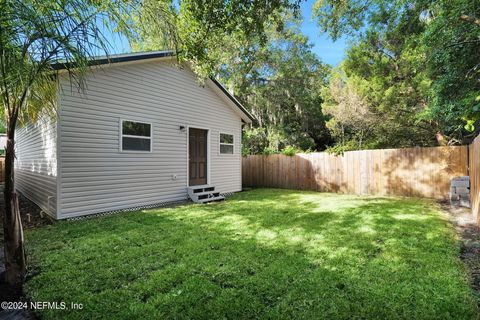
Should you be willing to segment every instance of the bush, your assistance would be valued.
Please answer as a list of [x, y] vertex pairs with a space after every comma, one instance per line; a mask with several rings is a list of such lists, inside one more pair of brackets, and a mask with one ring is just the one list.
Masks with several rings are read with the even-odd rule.
[[268, 155], [281, 153], [288, 156], [292, 156], [300, 152], [304, 152], [301, 150], [308, 150], [305, 152], [311, 152], [314, 144], [313, 140], [304, 135], [293, 132], [288, 135], [274, 128], [267, 129], [265, 128], [246, 128], [243, 133], [242, 138], [242, 155], [245, 156], [259, 154]]
[[269, 146], [270, 147], [266, 147], [262, 152], [263, 155], [267, 155], [276, 154], [279, 152], [274, 148]]
[[296, 148], [292, 146], [287, 146], [283, 149], [282, 154], [283, 154], [287, 156], [293, 156], [297, 153], [302, 151]]
[[247, 129], [243, 132], [242, 143], [242, 155], [245, 156], [255, 154], [260, 154], [264, 152], [269, 143], [268, 142], [267, 135], [264, 128], [251, 128]]

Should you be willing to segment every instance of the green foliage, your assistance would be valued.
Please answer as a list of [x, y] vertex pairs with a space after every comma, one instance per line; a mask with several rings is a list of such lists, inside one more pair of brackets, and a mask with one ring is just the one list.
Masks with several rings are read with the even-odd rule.
[[277, 149], [273, 147], [269, 146], [265, 148], [264, 148], [262, 152], [261, 153], [261, 154], [266, 155], [278, 154], [279, 153], [278, 149]]
[[[283, 1], [261, 2], [233, 1], [228, 3], [211, 1], [188, 0], [180, 3], [178, 10], [167, 1], [162, 1], [157, 4], [161, 16], [170, 15], [175, 24], [175, 32], [171, 32], [171, 37], [177, 39], [180, 60], [189, 60], [190, 65], [197, 74], [204, 77], [216, 74], [237, 97], [254, 115], [259, 121], [254, 125], [262, 130], [245, 134], [245, 145], [242, 150], [243, 154], [263, 153], [266, 148], [270, 147], [269, 152], [278, 152], [287, 145], [292, 145], [300, 149], [324, 149], [331, 141], [321, 108], [320, 87], [325, 85], [328, 67], [321, 63], [313, 53], [307, 39], [299, 30], [299, 22], [295, 17], [295, 8], [299, 5], [297, 1]], [[151, 28], [147, 20], [154, 17], [136, 17], [138, 32], [133, 40], [134, 49], [158, 49], [168, 47], [168, 39], [162, 38], [165, 33]], [[155, 1], [147, 3], [155, 5]]]
[[285, 146], [284, 144], [287, 139], [281, 132], [276, 131], [273, 129], [268, 130], [264, 127], [252, 127], [244, 130], [242, 141], [242, 153], [245, 157], [246, 155], [259, 154], [264, 154], [266, 155], [279, 153]]
[[158, 50], [173, 50], [177, 51], [181, 50], [181, 46], [178, 31], [178, 20], [176, 8], [171, 0], [140, 0], [142, 4], [138, 9], [132, 12], [131, 16], [131, 20], [133, 27], [133, 31], [127, 34], [129, 36], [131, 48], [135, 52]]
[[73, 84], [82, 87], [82, 80], [90, 58], [101, 53], [108, 53], [109, 44], [104, 34], [105, 30], [128, 33], [129, 27], [125, 18], [131, 9], [124, 1], [70, 0], [55, 1], [25, 0], [5, 0], [0, 2], [0, 10], [2, 14], [0, 19], [0, 87], [1, 109], [7, 131], [14, 130], [18, 120], [33, 120], [39, 115], [53, 109], [56, 96], [56, 87], [51, 67], [52, 63], [59, 61], [63, 62]]
[[[245, 43], [256, 42], [259, 47], [263, 46], [267, 40], [266, 30], [271, 27], [282, 29], [283, 25], [283, 13], [289, 11], [298, 11], [299, 1], [282, 0], [264, 1], [228, 0], [230, 1], [186, 0], [178, 2], [170, 0], [144, 0], [148, 14], [141, 13], [133, 16], [137, 31], [131, 38], [134, 49], [176, 49], [180, 60], [188, 61], [193, 69], [200, 77], [205, 78], [217, 73], [225, 62], [231, 62], [234, 57], [246, 55], [249, 48], [245, 47]], [[159, 20], [164, 22], [158, 24]]]
[[[447, 137], [450, 143], [468, 142], [474, 134], [466, 134], [465, 130], [474, 130], [480, 115], [477, 98], [480, 91], [478, 55], [480, 51], [480, 24], [478, 19], [480, 7], [475, 0], [443, 0], [439, 1], [421, 0], [411, 1], [397, 0], [393, 1], [381, 0], [368, 1], [364, 0], [339, 1], [329, 0], [318, 0], [314, 7], [314, 14], [322, 31], [328, 32], [334, 39], [344, 35], [350, 36], [353, 41], [342, 67], [347, 83], [375, 115], [376, 126], [362, 138], [376, 147], [424, 146], [437, 144], [433, 136], [438, 132]], [[349, 139], [359, 140], [363, 133], [353, 127]]]
[[267, 134], [265, 128], [252, 128], [243, 131], [242, 142], [242, 155], [245, 156], [255, 154], [261, 154], [268, 146], [268, 139]]
[[237, 57], [230, 63], [226, 63], [220, 74], [221, 79], [232, 89], [239, 100], [248, 108], [258, 121], [255, 126], [260, 128], [266, 139], [258, 141], [262, 144], [254, 148], [248, 146], [252, 153], [259, 153], [263, 148], [270, 147], [277, 152], [281, 151], [285, 146], [290, 145], [302, 150], [312, 149], [321, 150], [330, 142], [330, 136], [325, 124], [325, 117], [322, 111], [320, 92], [322, 87], [326, 85], [326, 79], [330, 68], [323, 64], [312, 52], [308, 40], [299, 30], [299, 22], [286, 15], [288, 25], [280, 31], [274, 26], [268, 29], [266, 45], [262, 46], [257, 40], [253, 39], [243, 47], [245, 57]]
[[338, 155], [342, 155], [344, 152], [357, 150], [362, 149], [362, 150], [369, 149], [373, 149], [376, 147], [372, 146], [367, 146], [364, 144], [360, 146], [357, 140], [353, 138], [346, 140], [342, 143], [338, 143], [332, 146], [328, 147], [325, 151], [332, 154]]
[[287, 146], [282, 150], [282, 154], [286, 155], [287, 156], [293, 156], [297, 153], [301, 151], [292, 146]]
[[31, 301], [61, 301], [83, 303], [83, 310], [38, 310], [42, 319], [224, 319], [442, 319], [476, 319], [478, 309], [465, 269], [458, 257], [459, 249], [454, 229], [437, 205], [428, 200], [366, 197], [286, 190], [259, 189], [236, 194], [225, 202], [212, 205], [189, 205], [124, 213], [78, 221], [63, 221], [50, 226], [27, 230], [26, 237], [30, 249], [31, 271], [24, 289]]
[[[349, 143], [350, 139], [356, 142], [356, 148], [375, 148], [421, 146], [434, 145], [437, 126], [434, 122], [420, 117], [427, 107], [431, 82], [426, 72], [425, 61], [426, 57], [425, 48], [421, 41], [421, 36], [424, 31], [424, 23], [418, 19], [421, 7], [415, 6], [411, 7], [406, 3], [399, 1], [386, 2], [378, 0], [376, 5], [369, 6], [362, 19], [369, 23], [365, 30], [358, 27], [358, 16], [350, 17], [351, 11], [342, 13], [342, 19], [347, 23], [339, 29], [332, 28], [332, 36], [346, 28], [355, 36], [356, 42], [350, 47], [337, 75], [332, 78], [329, 92], [324, 92], [324, 99], [333, 100], [333, 109], [330, 125], [336, 128], [337, 144], [341, 145], [341, 150], [351, 149], [355, 143]], [[322, 7], [322, 19], [337, 19], [338, 11], [330, 11]]]
[[202, 75], [210, 75], [219, 69], [221, 61], [230, 60], [229, 51], [226, 47], [231, 46], [233, 42], [244, 43], [257, 38], [260, 46], [266, 42], [266, 29], [269, 25], [282, 26], [282, 11], [298, 7], [298, 2], [291, 2], [287, 0], [261, 1], [252, 1], [238, 0], [230, 1], [188, 0], [181, 2], [178, 18], [179, 34], [182, 41], [182, 57], [193, 62], [196, 73]]
[[480, 6], [477, 0], [440, 0], [431, 5], [425, 18], [427, 26], [424, 39], [429, 57], [427, 61], [428, 71], [433, 83], [432, 89], [433, 95], [426, 116], [439, 122], [446, 134], [460, 141], [464, 140], [464, 128], [474, 134], [466, 134], [471, 137], [480, 132], [478, 125], [480, 118], [480, 103], [478, 99], [480, 92], [480, 63], [479, 59], [480, 45], [480, 23], [478, 19], [480, 15]]

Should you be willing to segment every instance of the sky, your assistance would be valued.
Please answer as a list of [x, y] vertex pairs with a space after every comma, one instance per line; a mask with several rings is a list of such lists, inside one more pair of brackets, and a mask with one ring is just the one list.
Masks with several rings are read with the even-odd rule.
[[[324, 63], [327, 63], [333, 66], [337, 66], [343, 58], [345, 50], [347, 47], [347, 41], [343, 38], [338, 39], [336, 42], [329, 38], [327, 34], [322, 34], [316, 24], [316, 22], [311, 19], [311, 12], [313, 4], [317, 0], [309, 0], [301, 2], [301, 13], [303, 20], [301, 27], [302, 32], [308, 37], [313, 46], [313, 50]], [[110, 35], [109, 41], [113, 47], [113, 53], [125, 53], [132, 52], [129, 45], [125, 38], [114, 35]]]
[[303, 19], [301, 27], [302, 32], [309, 38], [310, 42], [314, 45], [313, 50], [323, 62], [327, 63], [333, 66], [337, 66], [343, 58], [345, 50], [347, 47], [347, 42], [345, 38], [340, 38], [335, 42], [326, 34], [322, 34], [315, 21], [312, 21], [311, 17], [312, 7], [316, 0], [309, 0], [301, 3], [301, 12]]

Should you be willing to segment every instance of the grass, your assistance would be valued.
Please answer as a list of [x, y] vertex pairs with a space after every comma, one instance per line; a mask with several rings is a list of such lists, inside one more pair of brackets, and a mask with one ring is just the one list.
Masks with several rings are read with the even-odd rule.
[[190, 205], [120, 214], [81, 221], [62, 222], [27, 232], [27, 239], [32, 268], [26, 287], [27, 292], [33, 301], [59, 301], [83, 303], [83, 310], [41, 310], [40, 315], [46, 319], [214, 319], [218, 318], [241, 319], [253, 318], [274, 319], [471, 319], [478, 317], [476, 299], [469, 287], [466, 271], [458, 257], [459, 249], [453, 228], [436, 205], [429, 201], [417, 199], [364, 197], [284, 190], [258, 189], [237, 194], [224, 203], [209, 205]]

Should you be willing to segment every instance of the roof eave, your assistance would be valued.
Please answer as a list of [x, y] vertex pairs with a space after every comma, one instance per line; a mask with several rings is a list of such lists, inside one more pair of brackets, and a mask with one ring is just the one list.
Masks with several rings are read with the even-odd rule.
[[[146, 60], [160, 58], [172, 57], [175, 56], [175, 52], [171, 51], [164, 51], [160, 52], [155, 52], [143, 54], [129, 54], [107, 57], [103, 57], [89, 60], [87, 63], [88, 66], [97, 66], [116, 63], [128, 62]], [[51, 68], [54, 70], [63, 70], [73, 68], [75, 68], [75, 63], [65, 63], [60, 62], [51, 64]]]
[[210, 80], [228, 97], [242, 112], [246, 117], [245, 122], [250, 123], [251, 123], [256, 120], [255, 119], [246, 109], [233, 95], [229, 93], [227, 89], [219, 82], [214, 78], [210, 76]]

